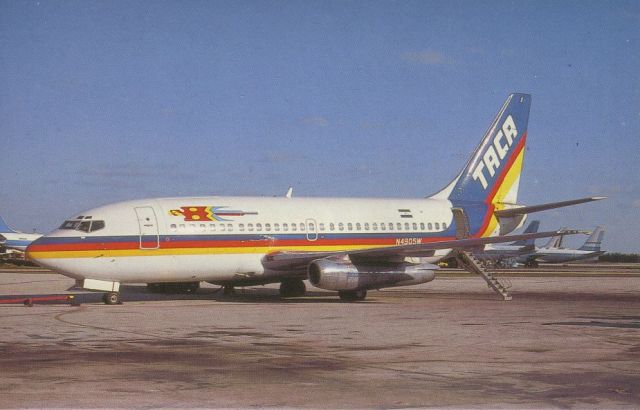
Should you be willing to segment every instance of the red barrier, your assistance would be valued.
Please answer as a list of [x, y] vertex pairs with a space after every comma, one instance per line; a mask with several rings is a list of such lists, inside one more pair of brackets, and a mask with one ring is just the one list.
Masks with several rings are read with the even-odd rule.
[[32, 307], [35, 302], [63, 301], [68, 301], [71, 305], [76, 306], [80, 304], [75, 300], [75, 295], [52, 295], [48, 296], [31, 296], [9, 299], [0, 299], [0, 304], [24, 304], [25, 306]]

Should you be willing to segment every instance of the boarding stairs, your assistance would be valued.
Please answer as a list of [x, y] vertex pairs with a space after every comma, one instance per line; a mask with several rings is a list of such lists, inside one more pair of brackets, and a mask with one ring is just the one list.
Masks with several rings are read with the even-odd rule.
[[512, 299], [507, 290], [510, 285], [505, 282], [503, 285], [484, 265], [481, 260], [476, 257], [472, 252], [466, 251], [459, 251], [457, 254], [457, 258], [460, 264], [468, 271], [480, 275], [487, 283], [488, 287], [492, 289], [502, 297], [505, 302]]

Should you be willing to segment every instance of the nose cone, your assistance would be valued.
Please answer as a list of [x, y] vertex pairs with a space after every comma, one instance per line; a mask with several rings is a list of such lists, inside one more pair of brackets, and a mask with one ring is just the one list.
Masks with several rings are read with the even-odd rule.
[[40, 265], [38, 261], [38, 254], [45, 237], [43, 236], [31, 242], [27, 247], [25, 251], [25, 258], [30, 261]]

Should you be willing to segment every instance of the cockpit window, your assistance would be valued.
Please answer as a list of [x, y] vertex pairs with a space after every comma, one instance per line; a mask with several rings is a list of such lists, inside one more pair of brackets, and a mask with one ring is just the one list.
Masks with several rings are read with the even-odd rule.
[[95, 221], [85, 220], [81, 221], [77, 220], [70, 220], [64, 222], [58, 229], [73, 230], [84, 232], [93, 232], [105, 228], [105, 222], [101, 220], [93, 220]]

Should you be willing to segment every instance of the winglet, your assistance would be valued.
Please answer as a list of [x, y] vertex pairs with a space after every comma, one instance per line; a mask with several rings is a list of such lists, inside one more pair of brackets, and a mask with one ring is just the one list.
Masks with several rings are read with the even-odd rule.
[[288, 189], [286, 194], [285, 195], [286, 198], [292, 198], [293, 194], [293, 188], [291, 185]]

